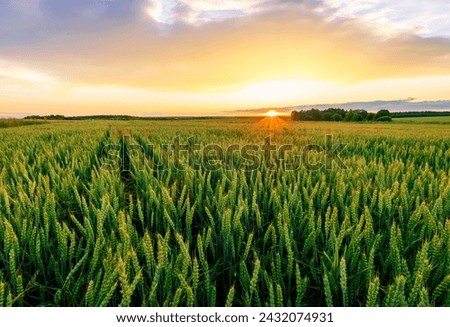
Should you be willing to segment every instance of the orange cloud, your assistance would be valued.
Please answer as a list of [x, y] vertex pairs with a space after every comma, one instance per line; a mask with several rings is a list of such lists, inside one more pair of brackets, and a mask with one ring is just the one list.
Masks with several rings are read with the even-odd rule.
[[237, 89], [249, 84], [266, 81], [285, 79], [304, 79], [350, 83], [370, 80], [427, 76], [450, 76], [450, 41], [446, 39], [419, 37], [415, 35], [402, 35], [388, 39], [381, 39], [360, 22], [352, 20], [335, 20], [330, 22], [303, 6], [301, 10], [283, 10], [196, 26], [175, 25], [166, 31], [159, 31], [150, 23], [138, 19], [130, 24], [89, 34], [58, 36], [39, 45], [27, 46], [27, 56], [20, 56], [20, 48], [7, 49], [25, 63], [31, 65], [37, 62], [71, 83], [86, 85], [113, 85], [144, 88], [158, 91], [203, 92], [223, 92]]

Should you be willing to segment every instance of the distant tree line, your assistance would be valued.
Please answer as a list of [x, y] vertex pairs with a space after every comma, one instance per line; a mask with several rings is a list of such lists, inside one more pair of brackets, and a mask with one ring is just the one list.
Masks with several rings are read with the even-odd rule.
[[213, 116], [201, 116], [197, 117], [181, 116], [176, 117], [176, 116], [149, 117], [145, 117], [125, 115], [101, 115], [79, 116], [71, 116], [57, 115], [51, 114], [53, 115], [43, 115], [45, 116], [37, 115], [33, 115], [24, 117], [25, 120], [46, 120], [50, 121], [55, 120], [187, 120], [195, 118], [196, 119], [210, 119], [227, 118], [224, 116], [219, 117]]
[[410, 111], [406, 112], [398, 112], [392, 113], [392, 118], [405, 118], [424, 117], [435, 117], [446, 116], [450, 116], [450, 111], [425, 111], [419, 112]]
[[384, 109], [379, 111], [376, 113], [370, 113], [365, 110], [346, 110], [338, 108], [330, 108], [325, 110], [313, 109], [308, 110], [294, 111], [291, 112], [291, 119], [297, 121], [346, 121], [350, 122], [373, 121], [391, 121], [392, 117], [391, 113], [387, 110]]
[[104, 115], [82, 116], [71, 116], [57, 115], [54, 114], [50, 115], [43, 115], [45, 116], [37, 115], [33, 115], [24, 117], [24, 119], [41, 120], [128, 120], [143, 119], [139, 117], [135, 117], [127, 115]]

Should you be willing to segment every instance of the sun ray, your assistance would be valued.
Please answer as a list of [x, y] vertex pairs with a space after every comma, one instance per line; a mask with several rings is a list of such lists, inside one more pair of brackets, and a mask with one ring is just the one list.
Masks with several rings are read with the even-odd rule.
[[263, 129], [267, 130], [272, 137], [274, 136], [276, 132], [281, 132], [289, 128], [289, 125], [284, 118], [282, 118], [283, 114], [278, 111], [274, 109], [270, 110], [264, 114], [264, 118], [263, 118], [256, 123], [257, 127]]

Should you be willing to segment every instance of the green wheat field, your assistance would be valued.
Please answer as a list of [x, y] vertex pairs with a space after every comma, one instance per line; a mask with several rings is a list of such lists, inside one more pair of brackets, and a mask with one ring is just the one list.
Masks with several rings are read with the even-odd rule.
[[[256, 118], [228, 118], [224, 119], [125, 121], [89, 121], [55, 122], [0, 129], [0, 306], [304, 306], [450, 306], [450, 128], [448, 124], [408, 119], [391, 123], [363, 123], [293, 122], [288, 120], [279, 127], [261, 125]], [[177, 163], [170, 157], [167, 169], [154, 169], [154, 163], [164, 157], [163, 144], [171, 144], [177, 136], [181, 143], [214, 144], [226, 149], [231, 145], [262, 144], [268, 135], [275, 145], [292, 144], [285, 160], [292, 159], [311, 143], [325, 147], [325, 135], [332, 135], [334, 145], [346, 144], [339, 156], [346, 167], [337, 164], [311, 169], [302, 163], [288, 170], [281, 157], [253, 169], [245, 169], [241, 158], [235, 154], [216, 169], [206, 169], [201, 163], [200, 152], [190, 157], [184, 152]], [[321, 162], [324, 153], [313, 152], [310, 159]], [[253, 159], [264, 161], [264, 152], [253, 152]]]

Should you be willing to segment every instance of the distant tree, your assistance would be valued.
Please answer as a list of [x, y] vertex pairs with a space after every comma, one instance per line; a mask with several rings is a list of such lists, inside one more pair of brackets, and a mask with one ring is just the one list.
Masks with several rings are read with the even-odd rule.
[[375, 115], [376, 117], [375, 113], [368, 113], [367, 117], [366, 118], [367, 121], [371, 121], [375, 120]]
[[334, 121], [342, 121], [343, 119], [341, 115], [337, 113], [336, 113], [332, 115], [331, 120]]
[[354, 117], [354, 115], [355, 115], [353, 111], [349, 111], [345, 114], [344, 121], [353, 121]]
[[311, 116], [310, 111], [302, 111], [301, 118], [301, 120], [305, 121], [309, 121], [313, 120]]
[[297, 121], [301, 120], [301, 112], [299, 111], [292, 111], [291, 114], [291, 119], [295, 121]]
[[391, 112], [390, 114], [389, 110], [383, 109], [381, 110], [379, 110], [375, 116], [375, 119], [379, 120], [378, 119], [378, 118], [386, 116], [391, 117]]
[[367, 120], [368, 112], [365, 110], [355, 110], [355, 113], [361, 116], [362, 120]]
[[318, 121], [322, 120], [322, 112], [320, 110], [316, 109], [311, 109], [309, 112], [311, 119], [311, 120], [316, 121]]
[[[342, 120], [351, 122], [366, 121], [376, 121], [382, 117], [387, 117], [391, 118], [391, 113], [387, 110], [380, 110], [377, 114], [369, 113], [365, 110], [351, 110], [347, 111], [343, 109], [337, 108], [329, 108], [325, 110], [321, 110], [313, 108], [309, 110], [291, 111], [291, 119], [295, 121], [342, 121]], [[390, 121], [387, 119], [383, 119], [382, 121]]]
[[358, 113], [354, 112], [352, 118], [351, 116], [351, 121], [356, 121], [354, 122], [362, 121], [363, 121], [363, 120], [362, 116]]
[[406, 112], [399, 112], [391, 113], [391, 117], [394, 118], [402, 118], [419, 117], [429, 117], [450, 116], [450, 111], [421, 111], [419, 112], [410, 111]]
[[390, 122], [392, 121], [392, 117], [388, 116], [382, 116], [378, 118], [377, 117], [376, 121], [381, 122]]
[[334, 113], [336, 113], [340, 115], [342, 119], [345, 117], [346, 111], [343, 109], [337, 108], [333, 108], [335, 109], [332, 109]]
[[324, 120], [334, 120], [331, 118], [335, 115], [339, 115], [342, 119], [345, 115], [345, 110], [341, 109], [331, 108], [327, 108], [329, 109], [324, 110], [322, 115]]
[[331, 112], [327, 111], [326, 111], [324, 112], [323, 112], [322, 116], [322, 120], [325, 121], [332, 121], [333, 114]]

